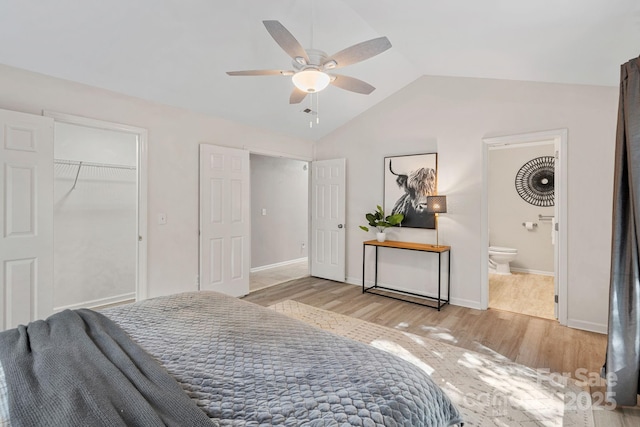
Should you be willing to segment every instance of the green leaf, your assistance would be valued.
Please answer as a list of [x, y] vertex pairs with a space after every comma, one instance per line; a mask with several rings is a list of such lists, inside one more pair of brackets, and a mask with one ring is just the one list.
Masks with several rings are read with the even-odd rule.
[[386, 220], [390, 225], [391, 226], [396, 226], [400, 224], [403, 220], [404, 219], [404, 215], [400, 213], [392, 215], [391, 215], [386, 218]]
[[[399, 213], [391, 215], [385, 217], [384, 211], [381, 205], [376, 205], [376, 210], [371, 213], [366, 213], [365, 216], [369, 226], [377, 228], [381, 232], [387, 228], [399, 225], [404, 219], [404, 215]], [[365, 231], [369, 231], [369, 228], [364, 226], [360, 226], [361, 229]]]

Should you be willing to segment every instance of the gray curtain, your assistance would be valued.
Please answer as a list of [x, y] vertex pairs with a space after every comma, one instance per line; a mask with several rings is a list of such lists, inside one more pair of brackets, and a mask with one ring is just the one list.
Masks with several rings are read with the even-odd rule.
[[608, 391], [618, 405], [635, 405], [640, 388], [640, 271], [639, 249], [640, 225], [640, 57], [622, 65], [616, 142], [614, 188], [611, 273], [610, 282], [610, 301], [607, 356], [605, 367], [608, 376], [614, 375], [615, 381], [609, 383]]

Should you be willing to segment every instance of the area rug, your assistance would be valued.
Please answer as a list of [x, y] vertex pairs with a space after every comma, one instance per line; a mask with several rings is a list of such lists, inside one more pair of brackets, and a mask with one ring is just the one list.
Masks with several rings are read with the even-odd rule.
[[276, 311], [324, 330], [368, 344], [394, 354], [424, 369], [458, 406], [464, 416], [465, 426], [502, 427], [560, 426], [575, 427], [594, 427], [590, 394], [567, 378], [519, 365], [502, 356], [482, 354], [423, 337], [302, 304], [295, 301], [287, 300], [268, 307]]

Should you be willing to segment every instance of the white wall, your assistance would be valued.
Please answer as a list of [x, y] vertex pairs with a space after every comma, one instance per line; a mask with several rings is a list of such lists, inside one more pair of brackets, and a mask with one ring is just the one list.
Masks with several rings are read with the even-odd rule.
[[[0, 108], [40, 115], [44, 109], [144, 128], [148, 130], [148, 218], [148, 275], [149, 297], [196, 289], [198, 269], [198, 145], [203, 142], [239, 148], [253, 148], [258, 150], [284, 154], [294, 158], [312, 158], [312, 142], [242, 125], [223, 119], [146, 101], [92, 87], [0, 65]], [[155, 220], [161, 211], [167, 214], [167, 225], [158, 225]]]
[[[554, 275], [554, 249], [551, 238], [551, 221], [540, 221], [537, 215], [554, 216], [554, 207], [541, 207], [533, 205], [522, 199], [515, 188], [515, 177], [522, 166], [533, 158], [544, 156], [553, 156], [555, 151], [553, 141], [549, 144], [520, 147], [516, 145], [489, 150], [488, 165], [488, 212], [489, 244], [493, 246], [510, 247], [518, 250], [517, 258], [511, 263], [511, 268]], [[530, 230], [522, 226], [523, 222], [531, 222], [538, 225]]]
[[130, 133], [96, 128], [61, 122], [56, 122], [55, 127], [54, 157], [68, 160], [123, 165], [137, 167], [137, 136]]
[[[362, 266], [362, 241], [372, 237], [357, 229], [365, 213], [382, 200], [383, 173], [382, 160], [384, 156], [433, 152], [438, 152], [438, 192], [448, 196], [448, 213], [440, 216], [440, 242], [452, 246], [452, 301], [457, 304], [480, 308], [481, 254], [487, 249], [481, 245], [481, 219], [483, 138], [564, 128], [568, 128], [568, 225], [568, 289], [569, 293], [568, 312], [569, 326], [606, 332], [608, 305], [613, 165], [618, 88], [480, 79], [425, 76], [410, 84], [316, 144], [316, 159], [347, 157], [347, 274], [349, 282], [361, 284]], [[400, 266], [382, 265], [381, 269], [391, 268], [399, 271], [386, 280], [404, 288], [406, 283], [425, 283], [425, 270], [417, 267], [422, 260], [410, 254], [389, 256], [383, 263], [397, 262]], [[435, 243], [435, 231], [395, 228], [396, 237], [401, 240]]]
[[267, 266], [307, 257], [308, 243], [308, 199], [309, 177], [307, 161], [251, 154], [250, 158], [251, 178], [251, 233], [252, 237], [251, 254], [251, 268]]

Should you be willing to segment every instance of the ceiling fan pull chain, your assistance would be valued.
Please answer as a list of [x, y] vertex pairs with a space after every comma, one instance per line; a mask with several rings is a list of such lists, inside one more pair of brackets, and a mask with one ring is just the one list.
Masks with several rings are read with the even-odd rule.
[[317, 93], [315, 94], [316, 100], [316, 124], [319, 124], [319, 93]]
[[311, 112], [310, 123], [309, 121], [310, 128], [313, 128], [313, 92], [309, 97], [309, 109]]

